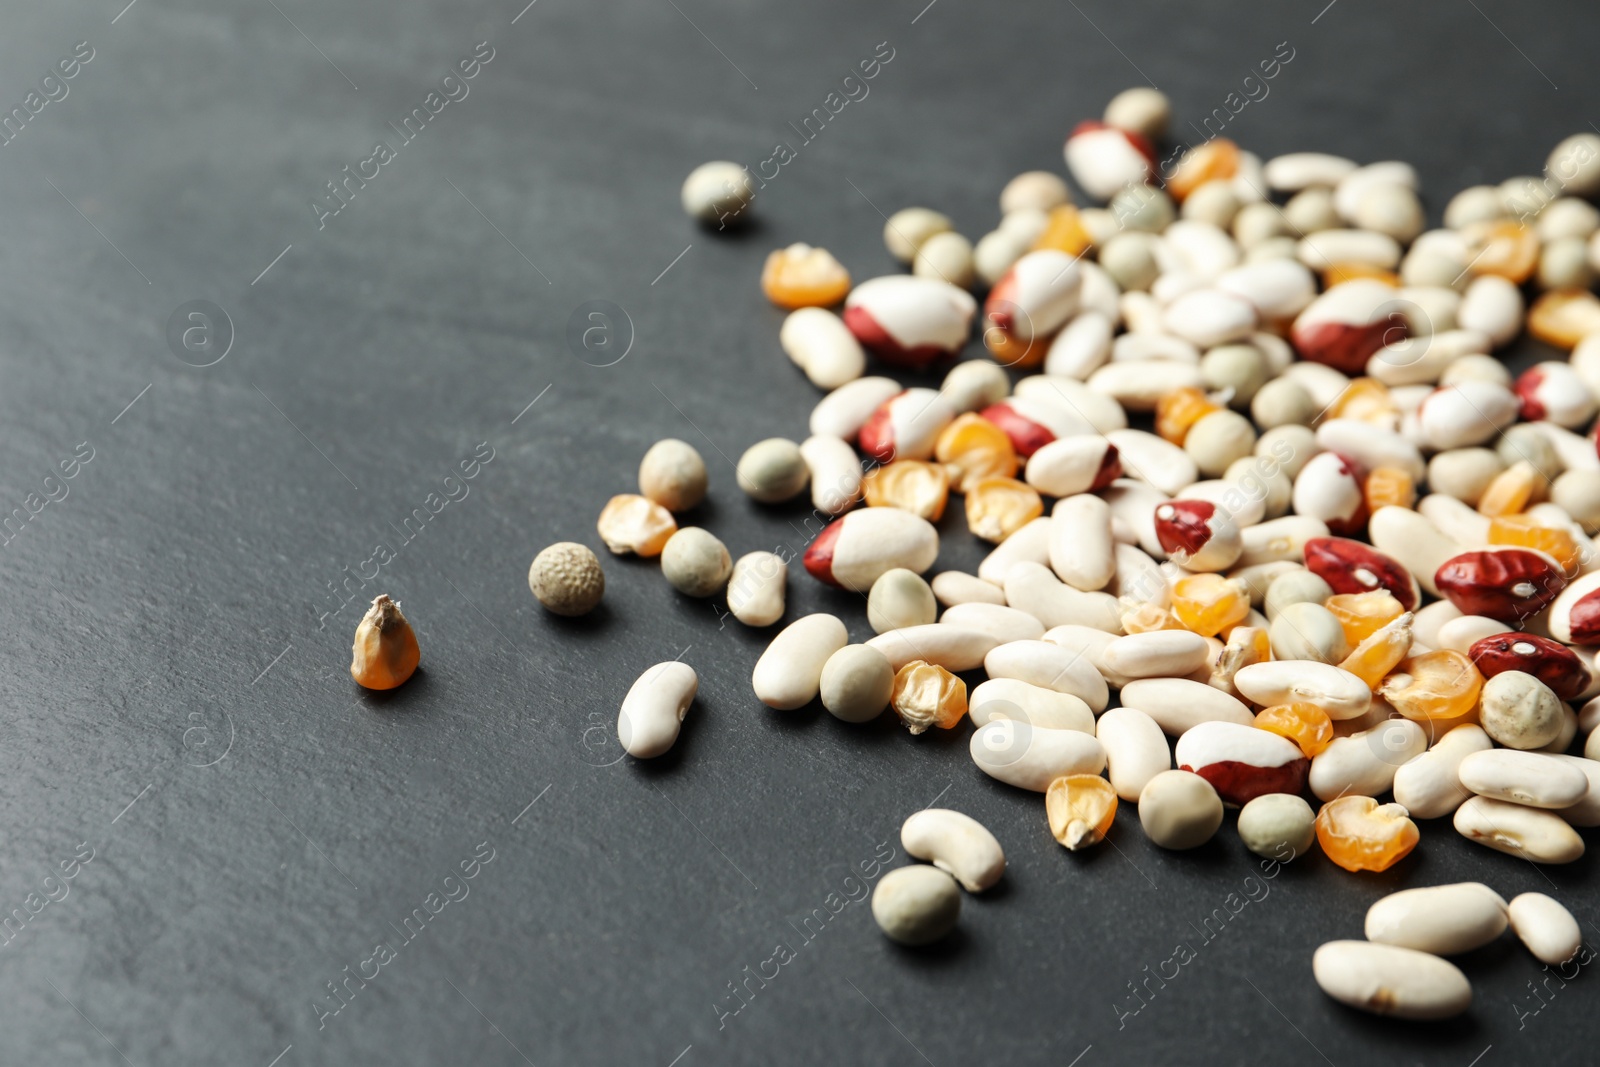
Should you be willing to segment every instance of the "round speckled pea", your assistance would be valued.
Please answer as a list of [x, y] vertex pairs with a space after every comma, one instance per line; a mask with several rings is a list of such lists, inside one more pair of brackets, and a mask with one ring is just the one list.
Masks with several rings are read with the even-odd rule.
[[1321, 604], [1313, 602], [1296, 602], [1279, 609], [1269, 628], [1269, 640], [1274, 660], [1310, 660], [1336, 665], [1343, 661], [1349, 651], [1348, 641], [1337, 618]]
[[1251, 414], [1256, 423], [1264, 431], [1287, 425], [1306, 426], [1316, 417], [1320, 410], [1307, 390], [1298, 383], [1286, 378], [1276, 378], [1261, 385], [1252, 396], [1250, 403]]
[[961, 898], [959, 886], [952, 875], [934, 866], [920, 864], [891, 870], [881, 878], [872, 896], [871, 907], [874, 918], [886, 936], [899, 943], [910, 946], [926, 945], [943, 938], [954, 928], [959, 917]]
[[662, 573], [674, 588], [688, 596], [707, 597], [719, 591], [727, 584], [733, 568], [731, 556], [723, 543], [708, 531], [697, 527], [686, 527], [677, 531], [667, 542], [660, 559]]
[[1123, 229], [1160, 233], [1175, 220], [1177, 212], [1173, 200], [1165, 191], [1143, 184], [1134, 184], [1125, 187], [1112, 197], [1107, 209], [1118, 221]]
[[1265, 858], [1286, 862], [1306, 853], [1315, 839], [1315, 814], [1308, 803], [1298, 795], [1275, 793], [1259, 796], [1246, 803], [1239, 813], [1237, 827], [1241, 839], [1250, 851]]
[[891, 254], [900, 262], [908, 264], [913, 261], [919, 248], [935, 234], [953, 230], [951, 219], [941, 213], [926, 208], [910, 207], [896, 212], [886, 222], [883, 233], [885, 244]]
[[1257, 440], [1256, 431], [1248, 419], [1234, 411], [1223, 409], [1204, 416], [1191, 427], [1184, 441], [1183, 449], [1195, 463], [1202, 476], [1213, 478], [1220, 477], [1235, 460], [1251, 455]]
[[1156, 235], [1136, 230], [1122, 231], [1109, 240], [1100, 251], [1098, 262], [1123, 291], [1147, 291], [1161, 274], [1157, 254], [1159, 239]]
[[1230, 392], [1229, 404], [1236, 408], [1248, 407], [1257, 393], [1266, 382], [1268, 376], [1265, 358], [1258, 348], [1245, 344], [1230, 344], [1216, 347], [1205, 353], [1200, 362], [1202, 381], [1207, 390]]
[[603, 596], [605, 585], [604, 573], [595, 554], [586, 546], [571, 542], [559, 542], [549, 546], [538, 554], [530, 567], [528, 581], [530, 589], [543, 606], [554, 614], [570, 617], [583, 616], [597, 606]]
[[1495, 741], [1509, 748], [1524, 750], [1538, 749], [1552, 742], [1562, 730], [1564, 719], [1562, 703], [1546, 685], [1531, 675], [1520, 671], [1505, 671], [1490, 678], [1483, 686], [1480, 707], [1480, 719], [1483, 730]]
[[744, 452], [736, 466], [736, 479], [739, 487], [755, 500], [764, 503], [775, 503], [789, 500], [803, 491], [809, 480], [808, 470], [798, 445], [792, 441], [781, 438], [770, 438], [756, 443]]
[[892, 695], [895, 672], [888, 658], [878, 650], [862, 644], [851, 644], [833, 653], [824, 664], [820, 684], [820, 697], [825, 708], [837, 718], [845, 722], [860, 723], [873, 720], [887, 707]]

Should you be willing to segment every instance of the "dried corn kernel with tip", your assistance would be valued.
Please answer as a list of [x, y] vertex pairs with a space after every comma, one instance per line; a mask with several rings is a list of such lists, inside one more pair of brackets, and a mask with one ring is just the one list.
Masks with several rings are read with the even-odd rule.
[[1477, 507], [1480, 514], [1494, 518], [1519, 514], [1524, 511], [1532, 499], [1541, 481], [1541, 476], [1536, 468], [1528, 461], [1518, 461], [1494, 477], [1483, 492]]
[[1359, 677], [1372, 689], [1376, 689], [1396, 666], [1405, 658], [1411, 646], [1413, 614], [1405, 613], [1382, 627], [1360, 642], [1338, 666]]
[[1414, 507], [1417, 497], [1415, 483], [1408, 473], [1397, 468], [1381, 467], [1371, 471], [1364, 480], [1363, 489], [1369, 511], [1375, 511], [1382, 507], [1393, 506], [1409, 509]]
[[774, 251], [767, 258], [761, 275], [761, 287], [769, 300], [781, 307], [792, 309], [811, 306], [831, 306], [843, 300], [851, 289], [851, 279], [848, 272], [831, 253], [824, 249], [797, 243]]
[[1399, 600], [1386, 590], [1376, 590], [1371, 592], [1351, 594], [1335, 594], [1324, 601], [1324, 607], [1332, 613], [1343, 628], [1348, 644], [1353, 648], [1402, 614], [1405, 610]]
[[1476, 706], [1483, 683], [1482, 676], [1467, 656], [1451, 650], [1439, 650], [1402, 660], [1376, 692], [1405, 717], [1414, 720], [1449, 720], [1467, 714]]
[[658, 556], [677, 528], [675, 520], [667, 509], [645, 497], [633, 494], [621, 494], [611, 498], [601, 513], [597, 525], [598, 532], [610, 551], [620, 556], [631, 552], [646, 558]]
[[1324, 289], [1330, 289], [1347, 282], [1357, 280], [1377, 281], [1396, 289], [1400, 288], [1402, 283], [1400, 278], [1395, 272], [1369, 264], [1356, 262], [1331, 263], [1323, 272]]
[[1520, 285], [1528, 279], [1537, 265], [1540, 251], [1540, 240], [1531, 228], [1513, 220], [1486, 220], [1467, 226], [1461, 232], [1471, 271], [1477, 275], [1497, 275]]
[[1572, 349], [1585, 337], [1600, 330], [1600, 301], [1588, 290], [1547, 291], [1534, 302], [1527, 315], [1527, 331], [1538, 340], [1563, 349]]
[[1053, 836], [1066, 848], [1075, 851], [1101, 842], [1113, 823], [1119, 799], [1109, 781], [1097, 775], [1078, 774], [1064, 776], [1053, 780], [1046, 793], [1046, 811]]
[[1271, 657], [1269, 632], [1265, 629], [1243, 625], [1237, 625], [1227, 632], [1226, 646], [1217, 655], [1211, 671], [1211, 685], [1227, 692], [1234, 692], [1233, 679], [1238, 670], [1245, 666], [1269, 661]]
[[1327, 748], [1334, 738], [1334, 731], [1331, 719], [1321, 708], [1312, 703], [1298, 702], [1268, 707], [1256, 715], [1254, 725], [1295, 742], [1308, 758], [1315, 757]]
[[1328, 406], [1325, 417], [1329, 419], [1352, 419], [1386, 426], [1395, 424], [1399, 413], [1388, 388], [1374, 378], [1357, 378], [1342, 390], [1333, 403]]
[[1216, 574], [1206, 573], [1186, 576], [1172, 586], [1172, 613], [1188, 630], [1209, 638], [1242, 621], [1248, 616], [1250, 605], [1248, 594], [1239, 584]]
[[1233, 178], [1238, 172], [1241, 154], [1237, 144], [1226, 138], [1214, 138], [1186, 152], [1179, 160], [1167, 184], [1168, 190], [1175, 199], [1181, 202], [1196, 189], [1208, 182]]
[[935, 459], [953, 469], [952, 478], [957, 482], [957, 491], [967, 493], [979, 480], [990, 477], [1012, 478], [1017, 471], [1018, 459], [1010, 436], [993, 423], [976, 414], [967, 413], [960, 416], [940, 433], [935, 446]]
[[1420, 836], [1405, 807], [1395, 803], [1381, 805], [1373, 798], [1362, 796], [1343, 796], [1325, 804], [1316, 817], [1316, 833], [1322, 849], [1334, 863], [1350, 871], [1384, 871], [1405, 857], [1417, 844]]
[[1082, 222], [1078, 210], [1069, 203], [1052, 208], [1048, 214], [1046, 228], [1033, 245], [1033, 251], [1054, 249], [1073, 256], [1080, 255], [1092, 246], [1092, 238]]
[[1179, 446], [1183, 444], [1190, 429], [1203, 417], [1213, 412], [1221, 410], [1220, 406], [1210, 401], [1200, 389], [1192, 387], [1182, 387], [1163, 394], [1157, 401], [1155, 424], [1157, 432], [1161, 437]]
[[1572, 574], [1581, 561], [1582, 550], [1569, 530], [1545, 525], [1527, 515], [1499, 515], [1490, 521], [1488, 543], [1492, 545], [1507, 545], [1532, 549], [1544, 552], [1554, 558], [1567, 574]]
[[1120, 605], [1120, 620], [1125, 634], [1145, 633], [1173, 629], [1185, 629], [1183, 623], [1173, 616], [1171, 612], [1159, 604], [1146, 602], [1133, 602], [1124, 597]]
[[943, 667], [920, 660], [913, 660], [903, 666], [894, 677], [890, 705], [912, 735], [923, 733], [931, 726], [947, 729], [954, 728], [967, 713], [967, 695], [965, 683]]
[[351, 670], [352, 679], [365, 688], [375, 690], [390, 690], [402, 684], [414, 673], [420, 659], [420, 651], [414, 632], [395, 601], [385, 593], [376, 597], [358, 625], [353, 644]]
[[1026, 483], [1007, 477], [989, 477], [978, 480], [966, 494], [966, 511], [969, 528], [976, 536], [995, 543], [1002, 542], [1017, 530], [1043, 514], [1043, 502], [1038, 492]]
[[911, 460], [898, 460], [868, 472], [863, 478], [862, 485], [865, 502], [872, 507], [891, 507], [909, 512], [931, 522], [937, 522], [943, 513], [948, 499], [949, 479], [945, 468], [938, 464]]

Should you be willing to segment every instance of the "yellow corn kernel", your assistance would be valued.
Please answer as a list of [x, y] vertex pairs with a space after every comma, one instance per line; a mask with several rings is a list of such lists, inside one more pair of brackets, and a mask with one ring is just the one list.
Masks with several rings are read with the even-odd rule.
[[985, 477], [976, 481], [966, 495], [966, 511], [969, 528], [976, 536], [995, 543], [1002, 542], [1020, 528], [1043, 514], [1043, 502], [1038, 492], [1026, 483], [1008, 477]]
[[862, 485], [865, 502], [871, 507], [892, 507], [907, 511], [931, 522], [937, 522], [943, 513], [948, 499], [949, 483], [947, 471], [938, 464], [914, 460], [897, 460], [868, 472], [863, 478]]

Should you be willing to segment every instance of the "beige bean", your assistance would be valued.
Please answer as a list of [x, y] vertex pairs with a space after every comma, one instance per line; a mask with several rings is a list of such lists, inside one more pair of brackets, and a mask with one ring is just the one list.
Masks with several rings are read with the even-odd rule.
[[1254, 716], [1245, 704], [1231, 695], [1204, 683], [1188, 679], [1166, 678], [1133, 680], [1122, 688], [1121, 699], [1124, 706], [1133, 707], [1146, 713], [1169, 735], [1178, 736], [1201, 722], [1220, 721], [1250, 725], [1254, 723]]
[[1427, 734], [1416, 722], [1401, 718], [1393, 718], [1348, 736], [1336, 737], [1324, 751], [1313, 758], [1307, 782], [1313, 794], [1325, 802], [1345, 794], [1375, 797], [1391, 790], [1399, 766], [1422, 754], [1427, 748]]
[[654, 758], [670, 750], [678, 737], [681, 724], [697, 693], [698, 679], [696, 672], [686, 664], [678, 661], [670, 661], [652, 666], [636, 680], [621, 704], [617, 728], [619, 741], [629, 754], [640, 759]]
[[1339, 667], [1317, 662], [1285, 660], [1254, 664], [1240, 668], [1234, 677], [1234, 685], [1244, 697], [1262, 707], [1298, 702], [1314, 703], [1333, 719], [1351, 719], [1364, 714], [1371, 704], [1371, 691], [1362, 679]]
[[1049, 542], [1053, 521], [1047, 516], [1042, 516], [1031, 521], [995, 547], [978, 566], [978, 578], [1003, 589], [1008, 573], [1014, 565], [1025, 562], [1040, 565], [1048, 564]]
[[992, 833], [974, 818], [953, 810], [929, 808], [916, 812], [903, 823], [901, 833], [902, 845], [910, 857], [925, 860], [954, 877], [969, 892], [981, 892], [995, 885], [1004, 874], [1006, 864], [1004, 852]]
[[1100, 592], [1083, 592], [1059, 581], [1051, 570], [1040, 563], [1016, 563], [1006, 575], [1004, 587], [1009, 605], [1033, 615], [1047, 628], [1070, 624], [1091, 626], [1115, 634], [1121, 633], [1120, 610], [1115, 598]]
[[1491, 750], [1492, 742], [1478, 725], [1469, 723], [1454, 727], [1437, 740], [1430, 748], [1396, 769], [1392, 782], [1394, 798], [1416, 818], [1431, 819], [1449, 815], [1472, 795], [1459, 781], [1459, 765], [1469, 754]]
[[1092, 736], [1077, 730], [1056, 730], [1037, 727], [1017, 720], [996, 719], [976, 729], [969, 743], [969, 753], [980, 770], [999, 781], [1038, 793], [1045, 793], [1056, 778], [1074, 774], [1099, 774], [1105, 767], [1105, 754], [1100, 742]]
[[1095, 718], [1087, 703], [1077, 696], [1040, 687], [1016, 679], [996, 678], [980, 683], [969, 696], [969, 714], [975, 726], [982, 726], [1001, 719], [1013, 719], [1046, 729], [1078, 730], [1093, 735], [1097, 733]]
[[1003, 589], [976, 576], [956, 571], [945, 571], [935, 576], [930, 584], [936, 598], [947, 607], [978, 603], [1004, 606], [1005, 602]]
[[1039, 640], [1012, 642], [994, 647], [983, 659], [984, 670], [993, 678], [1013, 678], [1046, 688], [1079, 696], [1096, 713], [1104, 710], [1109, 700], [1109, 689], [1104, 679], [1087, 659], [1054, 643]]
[[1096, 734], [1106, 753], [1109, 780], [1121, 800], [1137, 802], [1145, 786], [1157, 775], [1171, 769], [1172, 757], [1171, 750], [1159, 724], [1147, 714], [1135, 708], [1124, 706], [1105, 711], [1096, 725]]
[[1454, 815], [1453, 825], [1462, 836], [1502, 852], [1538, 863], [1561, 864], [1573, 862], [1582, 856], [1585, 849], [1584, 841], [1569, 824], [1554, 813], [1476, 795], [1464, 802]]
[[1102, 589], [1114, 575], [1115, 565], [1110, 508], [1100, 497], [1089, 494], [1081, 494], [1057, 501], [1052, 511], [1049, 550], [1051, 567], [1062, 581], [1081, 591], [1090, 592]]
[[957, 673], [976, 669], [984, 663], [985, 656], [999, 644], [992, 634], [979, 630], [939, 623], [931, 623], [887, 631], [869, 640], [865, 645], [882, 653], [896, 671], [913, 660], [923, 660]]
[[1023, 640], [1038, 640], [1043, 638], [1045, 631], [1043, 624], [1034, 616], [1014, 608], [989, 603], [969, 603], [955, 606], [945, 611], [938, 621], [943, 625], [960, 627], [987, 632], [1000, 643]]
[[1514, 897], [1508, 906], [1510, 924], [1518, 937], [1535, 957], [1548, 965], [1555, 966], [1572, 959], [1582, 945], [1582, 934], [1577, 922], [1569, 910], [1552, 898], [1542, 893], [1528, 892]]
[[756, 696], [765, 704], [778, 710], [790, 710], [802, 707], [817, 697], [823, 668], [830, 656], [848, 643], [848, 634], [842, 621], [830, 614], [817, 613], [797, 619], [777, 635], [757, 662], [752, 675], [752, 683]]
[[785, 610], [787, 564], [783, 558], [771, 552], [755, 551], [740, 557], [733, 567], [726, 593], [729, 610], [742, 624], [754, 627], [770, 626], [781, 618]]
[[1412, 949], [1363, 941], [1344, 940], [1324, 943], [1313, 956], [1313, 973], [1318, 985], [1329, 996], [1349, 1006], [1376, 1014], [1415, 1020], [1437, 1020], [1459, 1015], [1471, 1005], [1472, 993], [1470, 982], [1456, 966], [1434, 955]]
[[1477, 795], [1543, 809], [1561, 809], [1570, 807], [1582, 800], [1589, 790], [1589, 777], [1580, 769], [1544, 753], [1496, 748], [1467, 754], [1459, 764], [1458, 775], [1462, 785]]
[[1199, 635], [1180, 630], [1162, 630], [1119, 637], [1110, 642], [1103, 654], [1105, 664], [1122, 677], [1130, 679], [1142, 678], [1183, 677], [1206, 665], [1211, 650], [1207, 641]]
[[1508, 926], [1506, 902], [1492, 889], [1480, 882], [1464, 882], [1397, 891], [1379, 899], [1367, 911], [1363, 932], [1369, 941], [1408, 948], [1443, 956], [1466, 952], [1486, 944], [1498, 937]]

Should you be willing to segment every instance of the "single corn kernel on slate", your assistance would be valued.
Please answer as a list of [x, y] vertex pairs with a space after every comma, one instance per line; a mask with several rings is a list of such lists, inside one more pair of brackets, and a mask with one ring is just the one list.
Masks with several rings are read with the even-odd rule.
[[658, 556], [677, 528], [675, 519], [665, 507], [643, 496], [632, 494], [620, 494], [610, 499], [598, 519], [597, 530], [610, 551], [618, 555], [633, 553], [646, 558]]
[[767, 257], [760, 282], [764, 293], [775, 305], [790, 309], [812, 306], [832, 306], [843, 300], [851, 288], [850, 274], [828, 250], [797, 243], [774, 251]]
[[1254, 725], [1295, 742], [1309, 759], [1317, 756], [1329, 746], [1335, 737], [1331, 718], [1317, 705], [1303, 702], [1269, 706], [1256, 715]]
[[1097, 775], [1079, 774], [1060, 777], [1053, 781], [1046, 792], [1046, 812], [1053, 836], [1067, 849], [1075, 851], [1092, 846], [1103, 840], [1113, 823], [1118, 804], [1116, 792], [1107, 780]]
[[398, 687], [411, 677], [420, 662], [420, 652], [414, 632], [395, 601], [386, 594], [380, 594], [374, 600], [357, 627], [353, 644], [351, 670], [352, 678], [363, 687], [374, 690], [388, 690]]
[[966, 684], [943, 667], [920, 660], [913, 660], [902, 667], [895, 675], [890, 704], [903, 723], [912, 734], [924, 733], [931, 725], [947, 730], [955, 727], [968, 712]]
[[1317, 838], [1323, 850], [1333, 862], [1350, 871], [1384, 871], [1402, 859], [1418, 844], [1420, 834], [1405, 808], [1395, 803], [1380, 805], [1374, 798], [1361, 796], [1344, 796], [1329, 802], [1319, 811], [1316, 821]]
[[931, 522], [936, 522], [942, 517], [949, 496], [949, 478], [945, 468], [938, 464], [915, 460], [897, 460], [867, 472], [862, 481], [864, 499], [869, 507], [890, 507], [909, 512]]
[[1465, 655], [1451, 650], [1436, 650], [1401, 661], [1376, 692], [1405, 717], [1414, 720], [1445, 720], [1457, 718], [1471, 711], [1477, 703], [1483, 682], [1481, 674]]

